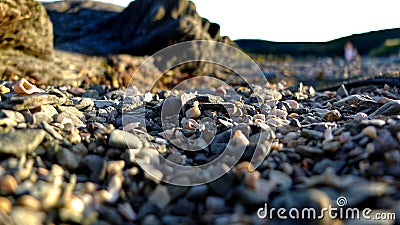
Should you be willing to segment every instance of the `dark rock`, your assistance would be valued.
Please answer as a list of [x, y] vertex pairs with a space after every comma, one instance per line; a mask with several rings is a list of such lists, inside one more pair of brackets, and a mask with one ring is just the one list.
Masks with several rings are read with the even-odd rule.
[[345, 86], [343, 85], [345, 84], [342, 84], [337, 91], [337, 92], [336, 94], [343, 98], [348, 96], [349, 95], [347, 90]]
[[126, 44], [123, 47], [123, 51], [135, 54], [151, 54], [165, 47], [179, 42], [193, 40], [220, 40], [219, 29], [219, 25], [208, 21], [200, 17], [196, 11], [195, 4], [187, 0], [168, 0], [154, 1], [138, 0], [131, 3], [119, 16], [115, 21], [114, 26], [120, 30], [116, 32], [120, 34], [121, 41]]
[[400, 111], [400, 100], [393, 100], [388, 102], [384, 105], [371, 114], [370, 117], [373, 118], [378, 115], [382, 115], [389, 116], [398, 114]]
[[9, 48], [24, 52], [26, 54], [45, 59], [51, 59], [53, 56], [53, 27], [45, 9], [42, 4], [34, 0], [12, 0], [8, 1], [0, 1], [0, 7], [2, 12], [0, 15], [0, 49]]
[[373, 145], [374, 143], [375, 152], [379, 153], [383, 153], [391, 150], [397, 148], [399, 148], [399, 144], [397, 140], [393, 137], [390, 131], [386, 129], [382, 129], [378, 131], [378, 137], [374, 140]]
[[296, 148], [297, 152], [307, 157], [315, 157], [320, 156], [324, 154], [324, 151], [322, 149], [314, 147], [303, 145], [301, 145]]
[[343, 106], [356, 105], [361, 101], [372, 101], [369, 96], [355, 95], [351, 95], [338, 101], [333, 103], [333, 107], [334, 106], [339, 108]]

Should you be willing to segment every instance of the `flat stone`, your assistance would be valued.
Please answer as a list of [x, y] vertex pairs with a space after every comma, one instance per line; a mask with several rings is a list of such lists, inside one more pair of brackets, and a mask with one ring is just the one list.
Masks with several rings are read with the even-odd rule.
[[333, 103], [333, 106], [339, 108], [343, 106], [356, 105], [361, 101], [371, 101], [371, 99], [366, 96], [360, 95], [351, 95], [338, 101]]
[[320, 156], [324, 154], [324, 151], [322, 149], [314, 147], [303, 145], [301, 145], [296, 148], [297, 152], [307, 157], [313, 157]]
[[112, 100], [95, 100], [94, 103], [95, 107], [100, 108], [104, 108], [110, 106], [114, 106], [118, 104], [118, 101]]
[[10, 214], [15, 224], [22, 225], [42, 225], [44, 221], [45, 217], [45, 213], [41, 212], [24, 207], [16, 206], [18, 207], [14, 207]]
[[75, 105], [74, 106], [74, 107], [80, 110], [83, 109], [85, 109], [93, 107], [95, 104], [93, 100], [94, 99], [88, 98], [83, 98]]
[[0, 134], [0, 153], [11, 154], [18, 156], [29, 153], [33, 152], [39, 145], [43, 140], [45, 136], [46, 132], [40, 129], [26, 129], [22, 130], [12, 130], [9, 132]]
[[21, 103], [14, 105], [13, 109], [19, 111], [30, 109], [34, 109], [39, 107], [43, 105], [57, 104], [58, 105], [62, 104], [66, 102], [66, 99], [57, 97], [58, 96], [47, 94], [32, 94], [34, 95], [22, 96], [14, 96], [9, 99], [13, 102], [21, 102]]
[[44, 112], [37, 112], [33, 114], [33, 124], [39, 124], [43, 122], [44, 121], [48, 123], [49, 123], [53, 122], [53, 118], [49, 115]]
[[400, 100], [393, 100], [386, 103], [386, 104], [379, 108], [368, 117], [373, 118], [378, 115], [383, 115], [388, 116], [395, 115], [400, 113]]
[[143, 145], [139, 138], [135, 135], [126, 131], [116, 129], [111, 132], [111, 133], [108, 139], [108, 143], [110, 147], [120, 148], [125, 149], [131, 148], [134, 149], [138, 149], [142, 148]]
[[78, 168], [79, 164], [81, 160], [82, 156], [71, 151], [68, 149], [64, 148], [57, 152], [56, 157], [58, 161], [59, 164], [69, 169], [69, 170], [73, 170], [77, 168]]
[[25, 119], [22, 113], [16, 111], [3, 109], [2, 111], [1, 109], [1, 114], [5, 115], [8, 118], [15, 120], [17, 122], [25, 122]]
[[170, 194], [169, 194], [167, 186], [163, 185], [157, 185], [157, 186], [154, 190], [150, 195], [148, 199], [151, 203], [155, 205], [161, 209], [168, 205], [171, 200]]

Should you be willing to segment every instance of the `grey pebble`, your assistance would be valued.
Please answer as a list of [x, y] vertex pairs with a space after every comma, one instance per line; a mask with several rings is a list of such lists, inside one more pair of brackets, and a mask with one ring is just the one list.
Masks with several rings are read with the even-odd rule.
[[324, 153], [323, 149], [317, 148], [318, 147], [313, 147], [305, 145], [301, 145], [296, 148], [296, 149], [298, 153], [307, 157], [314, 157], [323, 155]]
[[18, 156], [29, 153], [33, 152], [41, 143], [44, 139], [46, 132], [40, 129], [25, 129], [21, 130], [12, 130], [7, 133], [0, 133], [0, 153], [11, 154]]
[[369, 101], [373, 100], [368, 96], [360, 95], [351, 95], [349, 96], [344, 98], [338, 101], [333, 103], [333, 106], [339, 108], [345, 106], [353, 105], [357, 105], [360, 101]]
[[378, 115], [383, 115], [388, 116], [395, 115], [400, 113], [400, 100], [393, 100], [386, 103], [386, 104], [379, 108], [368, 117], [373, 118], [374, 118]]
[[143, 145], [139, 138], [135, 135], [129, 132], [124, 131], [116, 129], [110, 133], [108, 140], [108, 143], [111, 148], [112, 147], [126, 149], [130, 148], [134, 149], [138, 149], [142, 148]]

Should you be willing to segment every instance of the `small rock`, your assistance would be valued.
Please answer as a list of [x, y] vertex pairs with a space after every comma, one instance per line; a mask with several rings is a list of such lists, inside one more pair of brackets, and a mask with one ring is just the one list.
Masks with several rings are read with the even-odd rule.
[[323, 150], [331, 153], [335, 153], [340, 149], [341, 145], [340, 141], [329, 141], [331, 142], [327, 142], [323, 143]]
[[382, 129], [378, 131], [378, 137], [374, 139], [374, 143], [373, 141], [375, 151], [379, 153], [382, 153], [398, 148], [399, 144], [397, 140], [392, 135], [390, 131], [386, 129]]
[[53, 122], [53, 118], [49, 116], [50, 115], [44, 112], [37, 112], [33, 114], [33, 124], [37, 124], [36, 125], [41, 123], [45, 121], [45, 122], [49, 123]]
[[78, 103], [73, 106], [79, 110], [85, 109], [92, 108], [95, 104], [93, 100], [94, 99], [88, 98], [82, 98]]
[[336, 110], [332, 110], [326, 113], [326, 114], [322, 117], [326, 120], [330, 122], [334, 122], [339, 120], [341, 117], [341, 115], [339, 111], [335, 109]]
[[0, 134], [0, 153], [11, 154], [18, 156], [29, 153], [33, 152], [39, 145], [43, 140], [46, 134], [46, 132], [40, 129], [25, 129], [21, 130], [12, 130], [9, 132]]
[[322, 132], [314, 130], [312, 130], [304, 128], [303, 130], [302, 128], [301, 135], [307, 138], [312, 138], [318, 140], [322, 140], [324, 136]]
[[345, 106], [353, 105], [357, 105], [360, 101], [371, 101], [371, 100], [368, 96], [356, 95], [351, 95], [349, 96], [344, 98], [338, 101], [333, 103], [333, 106], [339, 108]]
[[33, 210], [40, 210], [41, 206], [41, 202], [36, 198], [34, 196], [28, 195], [22, 195], [18, 200], [18, 205], [28, 208], [29, 208]]
[[43, 105], [49, 105], [54, 104], [59, 105], [65, 103], [66, 99], [60, 98], [54, 95], [46, 94], [32, 94], [34, 95], [22, 96], [14, 96], [9, 99], [13, 102], [23, 102], [19, 104], [18, 104], [13, 107], [14, 110], [20, 111], [30, 109], [34, 109], [39, 107]]
[[20, 122], [25, 122], [25, 119], [22, 113], [16, 111], [3, 109], [1, 110], [1, 114], [3, 114], [8, 118], [12, 119], [19, 123]]
[[229, 211], [229, 209], [226, 204], [225, 201], [225, 199], [220, 197], [208, 196], [205, 203], [207, 211], [211, 213], [223, 213]]
[[368, 115], [362, 112], [358, 112], [354, 117], [354, 120], [358, 121], [367, 120], [368, 120]]
[[71, 170], [77, 169], [81, 160], [82, 156], [78, 154], [74, 153], [68, 149], [66, 148], [64, 148], [62, 149], [56, 153], [56, 157], [58, 161], [59, 164]]
[[186, 195], [186, 198], [191, 201], [199, 201], [204, 200], [208, 192], [208, 186], [206, 185], [197, 185], [199, 186], [195, 186], [191, 187], [191, 188]]
[[381, 107], [379, 108], [368, 117], [373, 118], [377, 116], [378, 115], [383, 115], [388, 116], [395, 115], [400, 113], [400, 100], [394, 100], [390, 101]]
[[375, 139], [377, 136], [377, 129], [373, 126], [369, 126], [365, 128], [362, 131], [363, 134], [372, 139]]
[[349, 96], [348, 92], [343, 83], [336, 92], [336, 94], [343, 98]]
[[314, 147], [303, 145], [301, 145], [296, 148], [297, 152], [307, 157], [315, 157], [320, 156], [324, 154], [324, 151], [322, 149]]
[[157, 185], [157, 186], [150, 195], [148, 199], [151, 203], [157, 206], [161, 209], [168, 205], [172, 199], [170, 197], [167, 186], [163, 185]]
[[143, 145], [139, 138], [135, 135], [129, 132], [116, 129], [111, 132], [111, 133], [108, 139], [108, 143], [110, 147], [125, 149], [131, 148], [132, 149], [138, 149], [142, 148]]

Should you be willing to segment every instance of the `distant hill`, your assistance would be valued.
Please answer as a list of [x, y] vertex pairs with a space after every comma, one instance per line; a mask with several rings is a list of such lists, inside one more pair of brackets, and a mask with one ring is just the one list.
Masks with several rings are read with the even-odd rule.
[[400, 51], [400, 28], [393, 29], [390, 29], [359, 34], [356, 34], [326, 42], [275, 42], [260, 40], [244, 39], [235, 41], [241, 48], [250, 53], [259, 54], [264, 54], [302, 56], [310, 55], [319, 56], [342, 56], [344, 51], [343, 48], [346, 42], [349, 41], [356, 47], [360, 55], [387, 56], [393, 54], [398, 54]]

